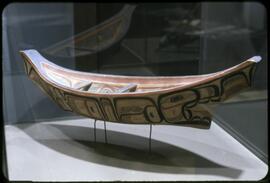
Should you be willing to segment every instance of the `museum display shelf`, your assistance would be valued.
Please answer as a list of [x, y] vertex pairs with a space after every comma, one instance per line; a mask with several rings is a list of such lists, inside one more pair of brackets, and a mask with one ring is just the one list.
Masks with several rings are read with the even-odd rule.
[[160, 181], [165, 180], [169, 181], [192, 180], [260, 180], [268, 173], [268, 166], [263, 162], [214, 122], [209, 130], [203, 130], [178, 126], [160, 125], [154, 125], [152, 135], [152, 152], [148, 153], [148, 135], [149, 125], [127, 125], [107, 122], [108, 145], [104, 143], [104, 128], [102, 120], [97, 122], [97, 139], [94, 143], [93, 125], [94, 120], [83, 118], [78, 119], [37, 123], [30, 123], [10, 125], [5, 126], [7, 161], [9, 180], [14, 181], [112, 181], [120, 180], [123, 181]]

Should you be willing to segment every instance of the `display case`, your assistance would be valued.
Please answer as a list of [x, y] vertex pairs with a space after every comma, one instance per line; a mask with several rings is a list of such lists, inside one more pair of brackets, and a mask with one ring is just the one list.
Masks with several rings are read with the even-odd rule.
[[[29, 3], [12, 3], [5, 7], [2, 15], [3, 89], [4, 135], [2, 159], [6, 177], [11, 181], [133, 181], [234, 180], [261, 180], [267, 175], [268, 168], [267, 79], [268, 70], [266, 9], [263, 4], [254, 2], [229, 3], [197, 2], [195, 3]], [[205, 111], [212, 116], [210, 129], [201, 129], [168, 123], [162, 124], [135, 124], [117, 123], [107, 120], [98, 120], [62, 109], [28, 77], [28, 65], [26, 68], [19, 51], [35, 49], [45, 58], [57, 65], [71, 70], [96, 74], [102, 74], [106, 77], [113, 75], [123, 75], [127, 78], [135, 76], [148, 77], [190, 76], [214, 73], [230, 68], [254, 56], [261, 56], [261, 61], [257, 64], [249, 87], [215, 106], [202, 105]]]

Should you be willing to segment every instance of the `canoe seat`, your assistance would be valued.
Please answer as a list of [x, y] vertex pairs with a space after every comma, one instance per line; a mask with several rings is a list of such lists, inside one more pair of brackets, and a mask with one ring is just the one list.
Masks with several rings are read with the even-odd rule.
[[74, 89], [82, 91], [88, 91], [88, 90], [92, 84], [92, 82], [82, 82], [80, 83], [76, 83], [74, 87]]
[[116, 92], [121, 93], [130, 92], [134, 92], [136, 90], [137, 86], [137, 84], [132, 83], [128, 84], [128, 85], [118, 89]]

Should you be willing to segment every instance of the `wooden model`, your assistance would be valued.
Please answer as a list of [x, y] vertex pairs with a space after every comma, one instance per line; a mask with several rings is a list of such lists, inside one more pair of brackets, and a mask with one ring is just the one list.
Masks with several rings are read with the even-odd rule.
[[55, 44], [43, 50], [44, 53], [49, 54], [55, 56], [65, 57], [76, 56], [80, 56], [97, 53], [98, 52], [106, 49], [110, 47], [120, 41], [126, 34], [129, 28], [132, 15], [137, 5], [132, 5], [126, 4], [119, 13], [115, 15], [111, 18], [105, 21], [100, 24], [93, 27], [72, 37]]
[[20, 52], [23, 58], [27, 75], [32, 80], [56, 103], [65, 110], [74, 112], [80, 115], [99, 120], [131, 124], [163, 124], [180, 125], [208, 129], [212, 120], [212, 115], [203, 106], [210, 105], [219, 103], [225, 100], [244, 89], [250, 87], [256, 64], [262, 59], [258, 56], [253, 57], [233, 67], [216, 73], [193, 76], [154, 77], [152, 76], [143, 77], [135, 76], [125, 76], [97, 74], [75, 71], [58, 66], [52, 63], [40, 55], [38, 51], [34, 50], [26, 50]]

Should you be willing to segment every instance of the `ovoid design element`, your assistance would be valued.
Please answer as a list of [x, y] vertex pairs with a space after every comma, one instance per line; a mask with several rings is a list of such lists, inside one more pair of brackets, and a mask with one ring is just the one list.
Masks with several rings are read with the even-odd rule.
[[259, 56], [253, 57], [233, 67], [216, 73], [194, 76], [155, 77], [151, 76], [145, 77], [109, 75], [80, 72], [71, 70], [55, 65], [43, 57], [35, 50], [26, 50], [21, 52], [25, 65], [26, 72], [29, 78], [35, 82], [49, 97], [63, 109], [97, 120], [134, 124], [163, 124], [180, 125], [207, 129], [210, 127], [212, 116], [204, 107], [206, 105], [218, 104], [246, 88], [250, 87], [256, 64], [262, 59]]
[[128, 4], [123, 7], [121, 11], [109, 19], [99, 24], [72, 37], [68, 38], [42, 50], [45, 53], [50, 55], [63, 57], [78, 56], [93, 54], [106, 49], [110, 47], [118, 42], [123, 39], [127, 32], [129, 28], [133, 12], [135, 11], [136, 5], [130, 5]]

